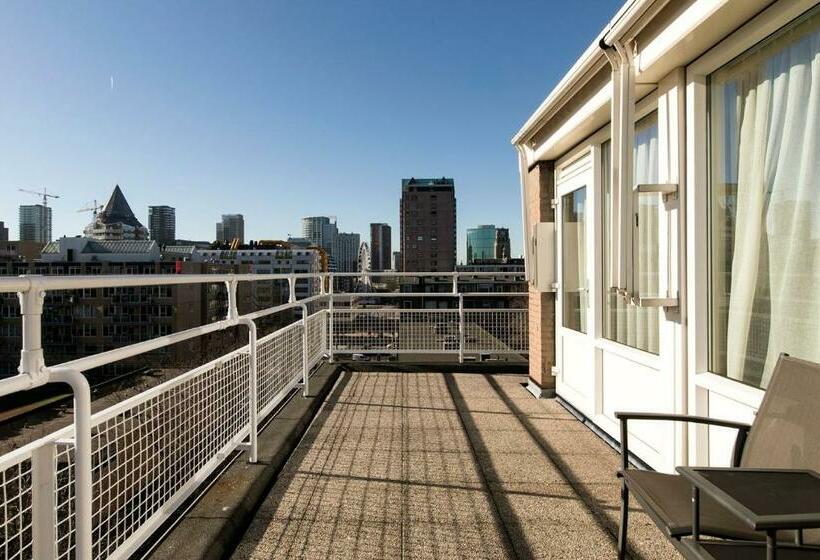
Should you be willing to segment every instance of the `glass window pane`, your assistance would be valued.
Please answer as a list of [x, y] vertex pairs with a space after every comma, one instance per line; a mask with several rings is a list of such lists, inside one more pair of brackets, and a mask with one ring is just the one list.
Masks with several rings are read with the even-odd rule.
[[[603, 265], [604, 275], [603, 298], [603, 337], [654, 354], [659, 354], [659, 324], [660, 310], [656, 308], [642, 308], [629, 303], [610, 289], [613, 285], [610, 266], [611, 250], [609, 243], [611, 210], [613, 202], [610, 181], [611, 143], [607, 142], [602, 145], [603, 240]], [[638, 196], [638, 226], [637, 230], [638, 252], [635, 266], [638, 291], [643, 296], [659, 296], [659, 229], [662, 206], [660, 195]], [[635, 184], [658, 183], [658, 134], [657, 113], [654, 112], [636, 123], [634, 153], [634, 170]]]
[[712, 74], [709, 81], [710, 177], [709, 223], [710, 371], [765, 389], [780, 352], [820, 362], [820, 142], [820, 17], [815, 10]]
[[588, 287], [586, 277], [586, 187], [582, 187], [562, 197], [562, 288], [563, 298], [562, 302], [563, 326], [583, 333], [587, 332]]

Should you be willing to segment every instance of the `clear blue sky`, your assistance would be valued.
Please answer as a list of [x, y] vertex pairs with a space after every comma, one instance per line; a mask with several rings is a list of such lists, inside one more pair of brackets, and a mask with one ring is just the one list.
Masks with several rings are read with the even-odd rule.
[[54, 202], [54, 236], [79, 234], [91, 215], [75, 212], [95, 199], [104, 201], [118, 182], [139, 219], [145, 221], [149, 203], [176, 206], [178, 237], [211, 240], [220, 213], [244, 213], [247, 239], [278, 238], [299, 233], [299, 218], [308, 215], [336, 215], [341, 230], [369, 235], [369, 222], [390, 222], [396, 245], [401, 177], [447, 176], [455, 178], [458, 203], [459, 257], [463, 259], [466, 228], [485, 223], [510, 227], [514, 254], [522, 252], [517, 160], [510, 138], [621, 5], [621, 1], [401, 1], [316, 2], [291, 0], [287, 2], [2, 2], [0, 15], [0, 217], [17, 236], [17, 205], [37, 202], [37, 198], [17, 192], [17, 188], [47, 188], [62, 197]]

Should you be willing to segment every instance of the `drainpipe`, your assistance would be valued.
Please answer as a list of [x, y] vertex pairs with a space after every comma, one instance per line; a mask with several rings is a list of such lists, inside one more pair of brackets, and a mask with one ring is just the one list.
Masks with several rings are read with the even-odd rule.
[[635, 79], [634, 54], [620, 40], [614, 39], [609, 45], [602, 38], [599, 45], [612, 67], [611, 138], [611, 175], [610, 179], [613, 203], [611, 207], [610, 238], [612, 290], [630, 300], [635, 293], [633, 258], [634, 253], [633, 238], [634, 201], [633, 190], [633, 155], [635, 115]]
[[521, 145], [516, 144], [515, 147], [518, 153], [520, 181], [521, 201], [522, 222], [524, 250], [525, 280], [529, 282], [533, 279], [534, 262], [533, 261], [535, 252], [532, 246], [532, 233], [530, 229], [528, 211], [527, 188], [528, 166], [525, 148]]

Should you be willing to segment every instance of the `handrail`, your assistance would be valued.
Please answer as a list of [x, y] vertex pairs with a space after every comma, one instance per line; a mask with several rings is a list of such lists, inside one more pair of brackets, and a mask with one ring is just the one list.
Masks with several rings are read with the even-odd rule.
[[252, 282], [276, 280], [296, 280], [333, 278], [384, 277], [453, 278], [512, 277], [523, 277], [523, 272], [460, 271], [456, 272], [397, 272], [382, 271], [378, 272], [334, 272], [279, 274], [257, 274], [251, 273], [233, 274], [114, 274], [58, 276], [39, 275], [35, 274], [0, 278], [0, 293], [11, 293], [25, 291], [35, 288], [46, 290], [68, 290], [113, 287], [127, 287], [235, 282]]

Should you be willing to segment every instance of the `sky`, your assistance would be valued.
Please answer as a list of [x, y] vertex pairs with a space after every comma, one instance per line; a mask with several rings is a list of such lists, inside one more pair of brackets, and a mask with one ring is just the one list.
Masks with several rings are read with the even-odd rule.
[[510, 228], [513, 255], [522, 253], [520, 188], [517, 157], [510, 139], [620, 7], [621, 1], [589, 0], [583, 2], [478, 0], [386, 1], [271, 1], [261, 2], [79, 2], [8, 1], [0, 6], [0, 216], [16, 239], [18, 205], [40, 202], [17, 189], [47, 190], [61, 196], [52, 200], [54, 237], [79, 235], [92, 213], [77, 211], [106, 201], [116, 183], [120, 185], [137, 217], [147, 225], [147, 206], [166, 204], [176, 208], [178, 238], [212, 240], [221, 213], [243, 213], [247, 239], [280, 239], [300, 234], [300, 217], [312, 215], [336, 216], [340, 231], [360, 233], [367, 241], [370, 221], [392, 224], [394, 249], [398, 251], [400, 180], [406, 177], [453, 177], [456, 185], [459, 259], [464, 260], [467, 228], [489, 223]]

